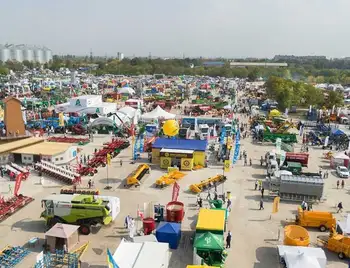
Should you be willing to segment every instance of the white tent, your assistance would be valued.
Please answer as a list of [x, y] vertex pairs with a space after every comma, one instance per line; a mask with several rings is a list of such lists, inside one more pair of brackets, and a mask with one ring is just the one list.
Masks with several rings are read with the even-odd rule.
[[126, 94], [133, 95], [135, 94], [135, 90], [129, 87], [124, 87], [122, 88], [118, 88], [117, 90], [119, 94]]
[[308, 256], [303, 253], [297, 254], [292, 253], [288, 253], [286, 252], [284, 256], [284, 258], [286, 265], [287, 268], [299, 268], [303, 267], [308, 268], [322, 268], [315, 257]]
[[126, 106], [121, 108], [117, 111], [124, 114], [126, 114], [129, 118], [133, 118], [137, 110], [137, 109], [134, 108], [129, 106]]
[[349, 236], [350, 234], [350, 214], [346, 214], [348, 215], [346, 216], [345, 220], [341, 221], [337, 221], [337, 232], [339, 233], [343, 233], [341, 234]]
[[146, 121], [151, 120], [162, 118], [167, 119], [174, 119], [176, 115], [174, 114], [169, 113], [164, 110], [158, 105], [153, 111], [146, 113], [141, 116], [142, 119]]
[[[135, 243], [127, 242], [123, 239], [113, 255], [113, 259], [119, 268], [142, 268], [146, 267], [159, 268], [168, 268], [169, 260], [169, 247], [168, 243], [151, 242]], [[147, 264], [147, 266], [144, 265]]]
[[[310, 267], [311, 268], [326, 268], [327, 264], [327, 259], [324, 250], [320, 248], [305, 247], [293, 246], [288, 246], [280, 245], [277, 246], [280, 259], [284, 259], [286, 263], [288, 268]], [[300, 264], [304, 262], [312, 264], [305, 266], [300, 265]], [[315, 266], [315, 261], [309, 259], [315, 259], [318, 265], [319, 266]], [[295, 264], [299, 262], [299, 263], [299, 267]], [[308, 257], [306, 259], [303, 257]], [[288, 262], [289, 264], [291, 266], [288, 266]], [[286, 257], [288, 260], [287, 262]]]
[[[124, 123], [129, 123], [130, 121], [129, 117], [123, 113], [117, 112], [116, 114], [119, 116], [113, 115], [112, 115], [108, 117], [100, 117], [91, 121], [90, 126], [92, 127], [100, 125], [112, 126], [117, 125], [115, 126], [120, 126]], [[122, 122], [118, 119], [120, 118], [123, 122]]]

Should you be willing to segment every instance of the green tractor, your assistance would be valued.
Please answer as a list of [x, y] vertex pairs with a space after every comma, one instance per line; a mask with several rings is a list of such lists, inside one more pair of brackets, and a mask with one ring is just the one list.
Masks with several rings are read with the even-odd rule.
[[91, 226], [95, 226], [98, 224], [109, 225], [112, 221], [112, 206], [109, 201], [94, 197], [93, 195], [69, 195], [61, 194], [59, 195], [51, 195], [42, 200], [42, 206], [46, 209], [41, 213], [41, 217], [45, 219], [47, 227], [50, 228], [57, 223], [62, 223], [78, 225], [80, 226], [79, 231], [81, 234], [86, 235], [90, 234], [91, 230]]

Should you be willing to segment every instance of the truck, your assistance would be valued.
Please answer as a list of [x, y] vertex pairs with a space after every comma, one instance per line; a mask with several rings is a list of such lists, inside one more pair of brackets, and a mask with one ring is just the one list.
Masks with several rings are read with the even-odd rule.
[[281, 166], [288, 164], [288, 162], [300, 163], [303, 167], [307, 167], [308, 165], [309, 154], [307, 153], [300, 153], [286, 152], [286, 155], [284, 163], [280, 164], [280, 155], [273, 151], [270, 151], [265, 154], [266, 167], [268, 165], [271, 160], [277, 160], [277, 161], [280, 165]]
[[206, 140], [208, 136], [209, 128], [210, 127], [206, 124], [199, 124], [198, 126], [198, 130], [197, 137], [201, 140]]
[[325, 232], [327, 229], [331, 229], [334, 226], [336, 226], [336, 220], [332, 213], [328, 212], [320, 211], [305, 211], [299, 206], [297, 211], [296, 220], [296, 224], [301, 226], [304, 227], [311, 227], [318, 228], [321, 232]]
[[179, 134], [178, 134], [180, 139], [190, 139], [191, 135], [191, 129], [188, 127], [181, 127], [179, 130]]
[[84, 235], [88, 235], [91, 231], [91, 227], [99, 224], [106, 225], [111, 223], [119, 212], [119, 201], [115, 203], [114, 199], [119, 199], [115, 197], [104, 197], [91, 195], [77, 194], [69, 195], [61, 194], [59, 195], [51, 195], [41, 200], [41, 202], [44, 209], [40, 217], [45, 219], [47, 227], [49, 228], [53, 227], [56, 223], [62, 223], [79, 225], [79, 232]]

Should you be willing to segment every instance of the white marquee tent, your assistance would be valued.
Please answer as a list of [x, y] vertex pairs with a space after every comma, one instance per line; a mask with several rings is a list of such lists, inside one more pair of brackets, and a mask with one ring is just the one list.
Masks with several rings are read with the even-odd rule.
[[174, 119], [176, 115], [171, 113], [167, 112], [164, 110], [159, 106], [158, 105], [155, 109], [150, 112], [144, 114], [140, 117], [144, 120], [147, 121], [158, 119], [160, 118], [169, 119]]

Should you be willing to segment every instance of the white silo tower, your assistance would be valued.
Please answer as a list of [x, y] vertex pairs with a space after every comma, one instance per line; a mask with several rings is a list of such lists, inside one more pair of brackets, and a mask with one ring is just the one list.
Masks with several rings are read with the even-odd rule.
[[43, 50], [40, 48], [36, 47], [34, 50], [34, 59], [35, 61], [40, 63], [44, 63], [44, 61]]
[[44, 48], [43, 54], [44, 52], [44, 62], [48, 62], [52, 60], [53, 58], [52, 51], [50, 49]]
[[33, 62], [34, 60], [34, 52], [32, 48], [30, 47], [24, 47], [23, 50], [23, 60], [30, 61], [28, 62]]
[[10, 48], [11, 60], [17, 61], [20, 62], [24, 61], [23, 60], [23, 51], [21, 47], [17, 46], [13, 46]]
[[5, 46], [1, 46], [0, 49], [0, 61], [4, 63], [9, 60], [10, 60], [11, 56], [10, 55], [10, 50]]

